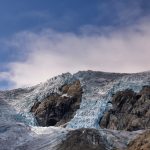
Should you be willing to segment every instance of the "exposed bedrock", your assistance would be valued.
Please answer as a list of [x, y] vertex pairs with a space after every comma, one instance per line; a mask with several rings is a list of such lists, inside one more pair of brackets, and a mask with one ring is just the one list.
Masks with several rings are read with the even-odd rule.
[[103, 139], [103, 138], [98, 131], [99, 130], [93, 129], [86, 129], [83, 128], [75, 130], [69, 132], [67, 136], [66, 140], [64, 140], [59, 146], [58, 144], [58, 149], [56, 150], [106, 150], [107, 146], [106, 147], [106, 143]]
[[66, 123], [72, 119], [75, 114], [76, 110], [79, 109], [80, 104], [82, 95], [82, 90], [81, 85], [79, 80], [78, 80], [71, 84], [65, 85], [64, 85], [59, 89], [61, 93], [62, 94], [54, 93], [52, 94], [40, 102], [39, 101], [35, 102], [32, 108], [31, 107], [31, 112], [34, 114], [37, 121], [40, 126], [57, 126], [62, 125]]
[[100, 127], [103, 128], [113, 129], [120, 130], [124, 130], [133, 131], [137, 130], [146, 129], [150, 127], [150, 86], [144, 86], [140, 92], [138, 93], [136, 93], [131, 90], [127, 90], [118, 92], [113, 96], [112, 103], [113, 106], [112, 109], [105, 113], [103, 117], [100, 122]]
[[113, 130], [101, 129], [83, 128], [79, 128], [81, 129], [71, 130], [67, 133], [67, 134], [65, 139], [57, 146], [57, 150], [125, 150], [127, 147], [128, 143], [134, 139], [141, 133], [144, 133], [141, 131], [142, 132], [132, 131], [134, 132], [122, 131]]
[[150, 130], [146, 130], [146, 131], [138, 136], [136, 137], [138, 138], [136, 138], [129, 143], [127, 150], [150, 150]]

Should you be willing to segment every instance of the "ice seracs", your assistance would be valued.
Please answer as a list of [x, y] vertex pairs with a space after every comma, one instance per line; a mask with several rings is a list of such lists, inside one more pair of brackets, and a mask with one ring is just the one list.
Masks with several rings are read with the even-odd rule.
[[99, 128], [99, 122], [101, 118], [103, 115], [103, 113], [111, 107], [110, 103], [112, 98], [112, 94], [118, 92], [116, 91], [121, 91], [127, 89], [131, 89], [136, 92], [139, 92], [142, 88], [142, 87], [146, 85], [150, 85], [150, 72], [145, 72], [147, 73], [140, 73], [128, 75], [125, 75], [109, 82], [107, 82], [109, 79], [107, 74], [106, 78], [102, 80], [98, 80], [102, 82], [96, 82], [91, 76], [87, 77], [88, 80], [84, 80], [84, 74], [82, 79], [82, 77], [80, 77], [80, 81], [83, 87], [83, 91], [82, 100], [80, 107], [81, 108], [77, 110], [76, 114], [72, 120], [68, 123], [67, 128], [84, 128], [82, 127], [89, 128]]
[[[111, 100], [113, 93], [127, 89], [131, 89], [136, 92], [141, 90], [142, 86], [146, 85], [150, 85], [150, 72], [146, 72], [134, 74], [120, 74], [100, 72], [86, 71], [81, 71], [73, 75], [69, 73], [63, 74], [53, 78], [44, 83], [31, 87], [23, 89], [18, 89], [4, 92], [0, 93], [4, 103], [1, 113], [1, 117], [2, 116], [6, 115], [18, 121], [23, 122], [30, 125], [36, 125], [36, 121], [34, 117], [30, 112], [30, 110], [33, 105], [35, 101], [41, 101], [45, 98], [51, 94], [56, 93], [60, 94], [59, 88], [66, 84], [70, 84], [79, 79], [83, 89], [82, 100], [80, 105], [80, 109], [78, 109], [73, 119], [68, 123], [67, 128], [80, 128], [84, 127], [95, 128], [99, 128], [99, 122], [105, 111], [111, 107]], [[61, 95], [64, 96], [68, 96], [67, 94]]]

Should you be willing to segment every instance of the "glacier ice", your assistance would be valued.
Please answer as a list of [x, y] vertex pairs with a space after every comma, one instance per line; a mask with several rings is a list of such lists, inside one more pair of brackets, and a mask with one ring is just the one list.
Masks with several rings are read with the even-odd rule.
[[[60, 93], [59, 89], [62, 85], [67, 84], [69, 84], [75, 81], [75, 79], [70, 73], [66, 73], [52, 78], [46, 82], [35, 86], [22, 89], [17, 89], [9, 91], [5, 91], [0, 93], [0, 97], [5, 103], [5, 105], [1, 105], [2, 109], [0, 111], [0, 116], [4, 116], [3, 119], [5, 118], [10, 118], [19, 122], [22, 122], [29, 125], [37, 125], [36, 121], [34, 117], [30, 112], [31, 107], [32, 107], [36, 100], [37, 101], [41, 101], [48, 96], [54, 93]], [[13, 111], [12, 109], [13, 107]]]
[[[41, 101], [48, 96], [53, 93], [60, 93], [59, 88], [65, 84], [69, 84], [73, 82], [77, 79], [79, 79], [81, 83], [83, 91], [82, 100], [80, 106], [75, 115], [73, 119], [67, 124], [67, 128], [80, 128], [84, 127], [95, 128], [99, 128], [99, 122], [105, 111], [111, 108], [111, 98], [113, 93], [127, 89], [131, 89], [136, 92], [140, 91], [142, 87], [146, 85], [150, 85], [150, 72], [146, 72], [133, 74], [120, 74], [108, 73], [98, 72], [87, 71], [83, 72], [79, 72], [73, 75], [69, 73], [63, 74], [53, 78], [44, 83], [35, 86], [22, 89], [17, 89], [9, 91], [0, 92], [0, 96], [2, 100], [0, 107], [0, 116], [1, 120], [14, 120], [18, 122], [22, 122], [26, 124], [34, 126], [37, 125], [36, 121], [34, 117], [30, 112], [31, 108], [36, 101]], [[1, 104], [3, 100], [3, 105]]]
[[[76, 74], [72, 75], [69, 73], [64, 74], [53, 78], [44, 83], [35, 86], [22, 89], [17, 89], [9, 91], [0, 91], [0, 145], [3, 149], [10, 150], [22, 149], [35, 150], [40, 149], [44, 150], [53, 149], [53, 150], [57, 149], [57, 145], [61, 143], [65, 139], [68, 132], [74, 129], [83, 128], [81, 127], [90, 128], [99, 128], [99, 122], [104, 112], [112, 107], [111, 102], [111, 98], [113, 93], [127, 89], [131, 89], [136, 92], [139, 92], [143, 86], [148, 85], [150, 86], [150, 72], [146, 72], [134, 74], [123, 74], [99, 73], [89, 71], [85, 72], [79, 72]], [[30, 112], [30, 110], [33, 105], [35, 101], [42, 101], [42, 99], [55, 92], [60, 93], [59, 89], [62, 85], [72, 83], [77, 79], [79, 79], [81, 83], [83, 91], [82, 99], [80, 107], [77, 111], [73, 119], [68, 123], [66, 128], [58, 127], [41, 127], [37, 126], [36, 121], [34, 117]], [[109, 131], [104, 129], [99, 129], [102, 136], [106, 138], [109, 142], [107, 143], [115, 144], [115, 132], [116, 132], [117, 136], [122, 136], [129, 140], [130, 137], [135, 136], [133, 132], [129, 133], [123, 133], [119, 131]]]

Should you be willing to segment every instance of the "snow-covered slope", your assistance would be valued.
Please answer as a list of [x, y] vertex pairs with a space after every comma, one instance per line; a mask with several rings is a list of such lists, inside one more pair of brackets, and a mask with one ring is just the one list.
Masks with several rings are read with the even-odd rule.
[[[9, 91], [0, 91], [0, 96], [0, 146], [6, 142], [11, 143], [10, 139], [13, 139], [13, 135], [17, 140], [12, 141], [16, 145], [20, 146], [25, 145], [29, 141], [28, 145], [32, 146], [32, 149], [38, 149], [38, 145], [42, 149], [46, 149], [54, 147], [65, 137], [69, 130], [81, 128], [83, 127], [88, 128], [99, 128], [99, 122], [105, 111], [111, 108], [111, 98], [113, 94], [119, 91], [127, 89], [131, 89], [136, 92], [140, 91], [142, 87], [146, 85], [150, 85], [150, 72], [146, 72], [133, 74], [124, 74], [110, 73], [100, 72], [86, 71], [82, 71], [72, 75], [69, 73], [63, 74], [53, 78], [44, 83], [35, 86], [22, 89], [17, 89]], [[76, 80], [80, 80], [82, 87], [83, 92], [80, 107], [77, 111], [74, 117], [71, 121], [67, 123], [66, 129], [61, 128], [47, 127], [38, 127], [36, 121], [34, 117], [30, 112], [31, 108], [36, 101], [41, 101], [48, 96], [54, 93], [60, 93], [61, 95], [59, 88], [66, 84], [71, 84]], [[9, 149], [6, 144], [6, 149]], [[12, 149], [15, 149], [15, 145]], [[17, 134], [20, 138], [19, 140]]]
[[58, 144], [60, 144], [61, 141], [65, 139], [66, 135], [69, 131], [68, 129], [57, 127], [35, 127], [26, 125], [22, 123], [10, 122], [4, 122], [0, 121], [0, 150], [53, 150], [51, 149], [55, 150]]

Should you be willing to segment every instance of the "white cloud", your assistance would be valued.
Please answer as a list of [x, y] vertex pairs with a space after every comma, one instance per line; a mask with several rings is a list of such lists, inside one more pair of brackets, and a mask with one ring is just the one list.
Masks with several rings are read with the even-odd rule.
[[84, 34], [78, 35], [71, 33], [59, 33], [52, 30], [45, 30], [39, 33], [26, 32], [22, 32], [14, 36], [12, 41], [8, 45], [15, 46], [17, 50], [21, 50], [28, 54], [26, 60], [21, 62], [13, 62], [9, 64], [11, 77], [8, 79], [15, 83], [15, 87], [19, 87], [37, 84], [51, 77], [65, 72], [69, 72], [73, 73], [82, 70], [88, 70], [86, 69], [94, 70], [116, 72], [137, 72], [146, 70], [150, 70], [150, 58], [149, 60], [150, 52], [150, 35], [149, 22], [143, 23], [136, 26], [125, 29], [112, 32], [106, 36], [98, 34]]
[[0, 81], [9, 79], [10, 77], [10, 73], [8, 72], [0, 72]]

